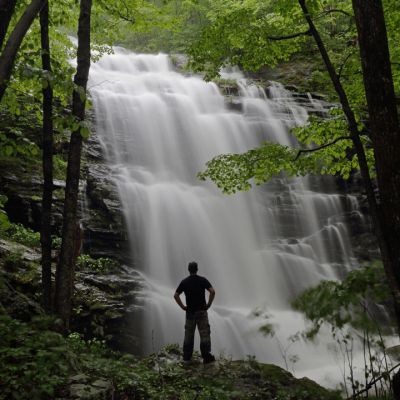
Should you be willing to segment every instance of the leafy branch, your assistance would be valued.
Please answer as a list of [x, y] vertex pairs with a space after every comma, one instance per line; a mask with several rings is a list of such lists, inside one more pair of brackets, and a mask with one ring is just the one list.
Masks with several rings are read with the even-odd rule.
[[267, 36], [268, 40], [274, 41], [287, 40], [295, 38], [302, 36], [310, 36], [312, 31], [308, 30], [307, 31], [295, 33], [293, 34], [282, 36]]
[[294, 160], [296, 161], [300, 156], [301, 154], [306, 153], [315, 152], [333, 145], [342, 140], [353, 140], [354, 138], [354, 136], [350, 136], [343, 136], [339, 137], [334, 140], [330, 142], [314, 148], [308, 149], [302, 149], [298, 150], [298, 152]]

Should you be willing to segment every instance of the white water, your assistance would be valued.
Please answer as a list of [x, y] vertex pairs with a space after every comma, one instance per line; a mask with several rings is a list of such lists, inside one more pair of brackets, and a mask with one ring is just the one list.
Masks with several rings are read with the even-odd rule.
[[[239, 80], [244, 112], [230, 112], [216, 85], [202, 81], [199, 77], [187, 77], [174, 72], [166, 55], [136, 55], [117, 48], [114, 55], [108, 55], [92, 66], [90, 84], [96, 117], [96, 128], [116, 180], [123, 205], [136, 264], [148, 285], [143, 294], [145, 351], [149, 352], [167, 343], [182, 343], [184, 316], [173, 300], [173, 294], [180, 280], [187, 276], [187, 263], [195, 259], [199, 264], [199, 274], [207, 277], [216, 289], [216, 301], [209, 314], [212, 332], [212, 346], [215, 353], [223, 352], [236, 358], [254, 355], [261, 361], [285, 365], [284, 357], [291, 368], [290, 356], [297, 355], [300, 359], [293, 368], [297, 375], [310, 377], [329, 384], [341, 380], [337, 357], [326, 349], [331, 339], [328, 334], [317, 344], [291, 343], [288, 337], [305, 328], [302, 316], [291, 310], [289, 304], [295, 295], [324, 279], [336, 279], [356, 264], [350, 247], [346, 227], [337, 216], [343, 213], [343, 204], [350, 210], [357, 210], [357, 201], [337, 194], [317, 193], [308, 189], [307, 179], [276, 179], [271, 184], [231, 196], [224, 195], [212, 184], [199, 181], [196, 176], [207, 160], [221, 153], [247, 151], [267, 139], [285, 144], [294, 142], [287, 130], [292, 126], [306, 123], [308, 116], [306, 109], [296, 104], [290, 93], [278, 84], [273, 84], [268, 92]], [[266, 312], [277, 333], [273, 338], [263, 338], [258, 329], [265, 321]], [[315, 101], [309, 106], [321, 111], [321, 105]], [[261, 317], [251, 317], [255, 310], [261, 311]]]

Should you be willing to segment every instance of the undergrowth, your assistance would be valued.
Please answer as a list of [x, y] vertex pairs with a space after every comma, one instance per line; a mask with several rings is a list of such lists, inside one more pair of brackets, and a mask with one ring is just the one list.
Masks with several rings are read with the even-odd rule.
[[251, 359], [242, 361], [235, 361], [225, 358], [220, 358], [217, 364], [205, 367], [201, 364], [199, 354], [195, 354], [193, 362], [189, 367], [181, 362], [181, 349], [176, 345], [171, 345], [159, 352], [142, 359], [112, 351], [105, 346], [104, 342], [97, 340], [84, 341], [77, 332], [65, 337], [53, 330], [57, 325], [57, 321], [49, 317], [34, 317], [30, 323], [18, 321], [6, 315], [0, 315], [0, 400], [41, 400], [69, 398], [69, 385], [75, 376], [85, 376], [87, 385], [101, 379], [111, 384], [110, 398], [116, 399], [197, 400], [259, 399], [294, 400], [339, 399], [338, 395], [327, 391], [310, 381], [305, 382], [297, 380], [287, 372], [276, 366], [260, 364]]

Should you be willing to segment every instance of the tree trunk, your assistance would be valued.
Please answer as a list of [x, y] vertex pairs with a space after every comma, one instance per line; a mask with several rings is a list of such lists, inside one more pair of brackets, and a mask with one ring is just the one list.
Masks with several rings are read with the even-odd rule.
[[17, 1], [15, 0], [0, 0], [0, 50], [3, 46], [3, 43], [6, 36], [7, 30], [13, 14], [14, 12], [15, 6]]
[[369, 114], [369, 127], [374, 150], [376, 168], [385, 237], [389, 248], [389, 255], [393, 268], [393, 274], [399, 288], [400, 286], [400, 159], [398, 154], [400, 147], [400, 129], [393, 82], [385, 21], [381, 0], [353, 0], [353, 6], [357, 28], [363, 76]]
[[17, 53], [23, 39], [38, 13], [47, 1], [48, 0], [32, 0], [19, 20], [11, 33], [0, 57], [0, 103], [7, 87]]
[[[46, 87], [42, 89], [43, 97], [43, 148], [42, 152], [43, 174], [42, 214], [41, 225], [42, 272], [42, 287], [43, 291], [42, 295], [44, 308], [47, 312], [51, 312], [51, 247], [52, 243], [51, 236], [51, 216], [53, 185], [53, 123], [52, 119], [53, 91], [49, 81]], [[42, 65], [42, 69], [51, 73], [50, 49], [49, 40], [49, 7], [47, 2], [40, 13]]]
[[[82, 141], [82, 137], [79, 128], [71, 134], [69, 150], [65, 195], [63, 228], [60, 258], [57, 269], [55, 303], [57, 314], [62, 318], [66, 331], [69, 327], [69, 322], [72, 294], [73, 290], [74, 262], [74, 254], [76, 253], [77, 211]], [[75, 85], [80, 88], [80, 92], [74, 89], [73, 96], [72, 112], [78, 121], [83, 121], [85, 116], [85, 97], [81, 94], [86, 93], [86, 89], [90, 65], [90, 19], [92, 0], [81, 0], [78, 34], [77, 71], [74, 80]]]
[[[377, 176], [382, 214], [384, 233], [388, 249], [388, 263], [392, 272], [388, 279], [396, 282], [396, 286], [400, 288], [400, 248], [399, 244], [400, 236], [400, 159], [397, 152], [400, 147], [400, 129], [390, 59], [387, 35], [383, 9], [381, 0], [352, 0], [357, 28], [363, 77], [369, 115], [369, 125], [374, 151]], [[398, 370], [393, 379], [393, 393], [396, 400], [400, 399], [400, 374]], [[400, 303], [400, 295], [397, 291], [396, 303]], [[400, 335], [400, 327], [397, 331]]]
[[[386, 227], [387, 223], [381, 214], [381, 209], [378, 205], [369, 174], [369, 170], [359, 132], [353, 110], [352, 110], [346, 94], [327, 52], [320, 35], [313, 22], [306, 5], [306, 0], [298, 0], [303, 12], [305, 18], [310, 28], [310, 31], [317, 45], [335, 89], [338, 95], [345, 115], [347, 119], [349, 130], [353, 139], [353, 144], [357, 155], [364, 186], [366, 192], [374, 228], [378, 241], [384, 267], [393, 300], [397, 326], [400, 333], [400, 287], [399, 282], [396, 277], [393, 261], [400, 260], [400, 258], [395, 259], [390, 249], [390, 243], [387, 236]], [[367, 19], [364, 23], [368, 24], [371, 17], [367, 15]], [[371, 53], [371, 57], [375, 58], [375, 53]], [[358, 0], [362, 3], [367, 0]], [[395, 239], [400, 238], [399, 233]], [[400, 170], [396, 170], [398, 175]], [[400, 246], [397, 245], [400, 250]]]

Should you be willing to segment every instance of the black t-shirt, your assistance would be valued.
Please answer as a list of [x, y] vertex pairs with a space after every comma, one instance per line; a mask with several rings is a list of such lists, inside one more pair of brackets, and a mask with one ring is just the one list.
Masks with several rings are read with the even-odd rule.
[[182, 280], [178, 287], [176, 291], [178, 294], [185, 293], [187, 309], [188, 312], [194, 312], [206, 309], [205, 290], [211, 288], [212, 286], [206, 278], [193, 274]]

